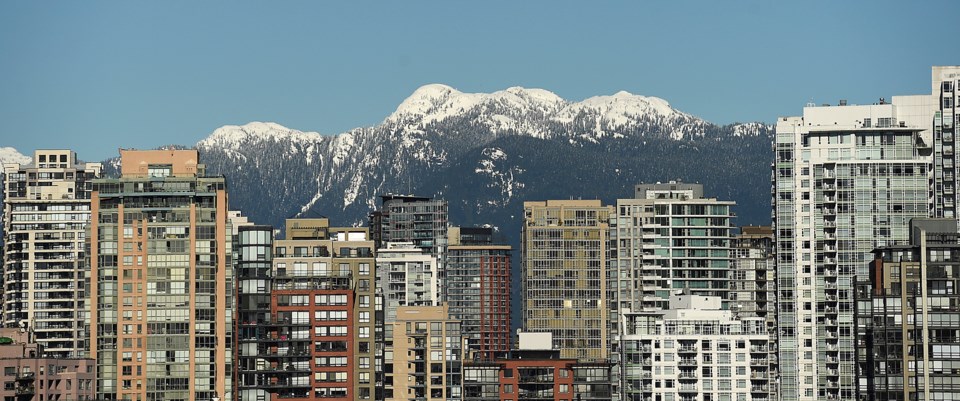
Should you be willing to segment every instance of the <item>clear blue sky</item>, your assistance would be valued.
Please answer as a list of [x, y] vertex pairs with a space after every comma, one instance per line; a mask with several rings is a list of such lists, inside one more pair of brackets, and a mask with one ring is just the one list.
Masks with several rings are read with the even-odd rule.
[[960, 1], [803, 2], [740, 1], [558, 2], [361, 2], [342, 4], [315, 1], [253, 2], [47, 2], [0, 1], [0, 146], [13, 146], [26, 154], [37, 148], [72, 148], [89, 161], [115, 156], [117, 147], [149, 148], [171, 143], [192, 145], [221, 125], [270, 120], [293, 128], [331, 134], [378, 123], [418, 86], [438, 81], [468, 92], [489, 92], [515, 85], [548, 89], [571, 101], [621, 90], [668, 99], [674, 107], [717, 123], [754, 120], [773, 122], [778, 115], [796, 115], [807, 101], [867, 103], [896, 94], [929, 93], [930, 65], [959, 64], [955, 18], [960, 12]]

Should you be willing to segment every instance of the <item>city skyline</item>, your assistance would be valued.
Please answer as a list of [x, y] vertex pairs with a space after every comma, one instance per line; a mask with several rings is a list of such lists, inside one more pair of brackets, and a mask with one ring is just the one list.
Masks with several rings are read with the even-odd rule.
[[[694, 14], [684, 5], [628, 5], [618, 9], [497, 3], [466, 9], [438, 3], [383, 5], [374, 12], [362, 6], [290, 4], [283, 6], [211, 3], [184, 5], [59, 4], [55, 7], [6, 3], [0, 16], [0, 51], [14, 61], [0, 66], [0, 82], [6, 91], [0, 98], [0, 116], [6, 123], [0, 146], [13, 146], [24, 154], [47, 145], [36, 138], [53, 138], [92, 161], [112, 157], [115, 146], [146, 149], [169, 144], [192, 145], [220, 126], [255, 121], [273, 121], [298, 130], [333, 134], [377, 124], [418, 87], [432, 83], [444, 83], [464, 92], [492, 92], [514, 86], [547, 89], [570, 101], [622, 91], [663, 98], [680, 110], [718, 124], [746, 121], [770, 122], [807, 102], [834, 103], [840, 98], [864, 105], [894, 93], [923, 93], [922, 71], [932, 64], [950, 64], [949, 55], [922, 39], [948, 35], [948, 26], [924, 23], [957, 6], [946, 1], [921, 7], [885, 1], [866, 7], [834, 3], [827, 6], [699, 3]], [[890, 15], [897, 15], [898, 35], [862, 41], [869, 32], [883, 32]], [[813, 66], [803, 60], [813, 55], [845, 58], [844, 66]], [[888, 54], [894, 50], [898, 56], [878, 65], [870, 57], [853, 55]]]

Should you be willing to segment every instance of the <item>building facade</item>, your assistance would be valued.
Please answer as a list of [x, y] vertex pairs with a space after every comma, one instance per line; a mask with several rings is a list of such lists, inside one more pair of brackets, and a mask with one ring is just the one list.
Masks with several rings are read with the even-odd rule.
[[387, 373], [387, 383], [392, 389], [384, 395], [386, 400], [426, 400], [433, 401], [462, 399], [463, 349], [463, 340], [460, 329], [460, 322], [450, 319], [447, 306], [403, 306], [397, 309], [397, 318], [392, 324], [392, 339], [397, 348], [386, 358], [393, 370]]
[[[261, 261], [260, 254], [266, 251], [270, 239], [262, 229], [244, 228], [251, 236], [241, 240], [240, 268], [246, 269], [240, 287], [242, 306], [239, 325], [240, 367], [240, 394], [242, 399], [261, 400], [269, 393], [273, 399], [291, 399], [295, 400], [332, 399], [355, 400], [376, 398], [382, 365], [377, 339], [380, 330], [375, 282], [375, 263], [373, 245], [366, 228], [331, 228], [326, 218], [312, 219], [287, 219], [285, 239], [273, 240], [272, 266], [269, 272], [262, 271], [262, 263], [247, 263], [249, 257]], [[268, 298], [261, 296], [269, 288]]]
[[493, 243], [493, 228], [466, 228], [450, 227], [447, 266], [447, 304], [449, 308], [450, 318], [461, 321], [461, 329], [466, 341], [468, 359], [488, 360], [505, 356], [510, 351], [511, 297], [511, 246]]
[[201, 400], [233, 397], [233, 291], [232, 241], [227, 219], [227, 197], [225, 181], [222, 176], [207, 176], [195, 150], [167, 150], [147, 151], [121, 150], [121, 175], [117, 179], [94, 179], [91, 198], [91, 218], [87, 239], [89, 308], [90, 356], [97, 360], [96, 392], [99, 399], [141, 401], [168, 400]]
[[43, 356], [43, 346], [32, 340], [33, 335], [27, 330], [16, 328], [0, 329], [0, 370], [3, 374], [3, 384], [0, 390], [0, 397], [6, 400], [29, 401], [37, 400], [44, 401], [91, 401], [96, 400], [94, 381], [96, 376], [95, 371], [96, 363], [93, 359], [49, 357]]
[[524, 202], [524, 218], [521, 235], [522, 324], [524, 331], [552, 333], [554, 345], [562, 358], [600, 361], [609, 358], [610, 309], [607, 305], [610, 218], [614, 213], [613, 206], [603, 206], [599, 200], [549, 200]]
[[667, 310], [671, 294], [679, 290], [687, 289], [690, 293], [720, 297], [726, 302], [728, 298], [731, 263], [731, 233], [734, 202], [703, 197], [703, 185], [671, 182], [663, 184], [637, 184], [634, 199], [617, 199], [615, 230], [616, 257], [611, 268], [617, 271], [616, 297], [620, 310]]
[[[743, 226], [733, 240], [733, 249], [734, 255], [730, 297], [730, 309], [738, 317], [754, 317], [763, 319], [769, 338], [768, 349], [769, 369], [771, 380], [778, 378], [778, 347], [775, 256], [773, 252], [774, 237], [772, 227], [768, 226]], [[778, 399], [777, 386], [771, 385], [770, 399]]]
[[764, 319], [758, 318], [737, 318], [729, 311], [721, 309], [721, 298], [695, 295], [682, 295], [671, 297], [671, 309], [666, 311], [625, 313], [622, 318], [625, 331], [621, 336], [622, 399], [638, 401], [652, 400], [699, 401], [769, 400], [771, 386], [775, 385], [769, 370], [768, 350], [769, 336], [766, 331]]
[[779, 118], [776, 126], [775, 157], [772, 174], [773, 213], [776, 245], [779, 314], [778, 319], [781, 396], [783, 400], [852, 399], [856, 391], [853, 304], [855, 277], [865, 277], [872, 249], [908, 240], [908, 219], [927, 216], [932, 209], [933, 149], [922, 133], [929, 129], [911, 122], [917, 115], [914, 99], [905, 99], [903, 110], [892, 104], [804, 107], [803, 116]]
[[[960, 182], [958, 171], [960, 160], [957, 153], [960, 149], [960, 142], [957, 137], [957, 127], [960, 123], [960, 108], [958, 108], [960, 80], [960, 66], [933, 66], [932, 71], [932, 88], [930, 97], [918, 96], [911, 96], [913, 104], [918, 104], [916, 115], [917, 122], [932, 129], [933, 142], [935, 146], [935, 208], [935, 217], [960, 219], [960, 214], [957, 213], [958, 189]], [[899, 97], [893, 97], [894, 103], [899, 103]], [[930, 117], [934, 119], [930, 128]]]
[[912, 232], [910, 244], [881, 247], [874, 251], [875, 259], [870, 267], [870, 274], [861, 279], [857, 293], [857, 324], [858, 400], [950, 400], [960, 398], [960, 264], [960, 240], [956, 219], [912, 219]]
[[492, 401], [496, 400], [517, 401], [526, 400], [599, 401], [612, 399], [611, 384], [611, 364], [604, 362], [581, 362], [575, 359], [561, 358], [558, 350], [552, 349], [553, 342], [550, 333], [521, 333], [517, 349], [512, 350], [510, 355], [489, 360], [469, 361], [464, 364], [464, 401]]
[[445, 265], [446, 259], [448, 220], [448, 204], [446, 200], [408, 195], [389, 194], [381, 196], [381, 208], [371, 213], [369, 217], [370, 230], [377, 249], [384, 248], [388, 242], [413, 242], [415, 246], [424, 250], [436, 258], [440, 293], [438, 299], [443, 301], [446, 287], [444, 282], [446, 273]]
[[435, 306], [438, 302], [439, 291], [438, 286], [438, 266], [437, 259], [429, 253], [410, 242], [386, 242], [384, 247], [377, 250], [377, 273], [376, 280], [384, 299], [385, 322], [389, 323], [395, 321], [397, 308], [401, 306]]
[[9, 163], [4, 165], [4, 195], [3, 322], [6, 327], [21, 327], [32, 331], [45, 356], [67, 358], [77, 358], [86, 356], [84, 324], [87, 306], [84, 293], [83, 248], [86, 224], [90, 219], [90, 204], [91, 180], [100, 177], [101, 163], [80, 163], [75, 152], [68, 150], [36, 150], [30, 164]]

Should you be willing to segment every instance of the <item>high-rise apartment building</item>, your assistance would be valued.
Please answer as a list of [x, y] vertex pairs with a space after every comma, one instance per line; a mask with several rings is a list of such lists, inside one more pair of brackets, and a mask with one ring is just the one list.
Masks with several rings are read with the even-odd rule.
[[731, 262], [731, 223], [733, 202], [703, 197], [703, 184], [670, 182], [662, 184], [637, 184], [634, 199], [617, 199], [615, 230], [612, 235], [617, 251], [611, 269], [617, 271], [616, 296], [620, 308], [634, 311], [667, 309], [671, 293], [688, 288], [689, 293], [720, 297], [725, 303], [728, 299]]
[[775, 271], [773, 249], [773, 231], [771, 226], [743, 226], [732, 241], [734, 257], [731, 275], [730, 310], [741, 316], [764, 318], [771, 333], [776, 333]]
[[226, 185], [223, 176], [207, 176], [195, 150], [165, 150], [147, 151], [121, 150], [121, 174], [119, 178], [92, 180], [91, 217], [87, 238], [90, 356], [97, 360], [97, 394], [100, 399], [140, 401], [167, 400], [202, 400], [233, 397], [233, 277], [231, 232], [228, 226]]
[[437, 258], [410, 242], [387, 242], [383, 248], [378, 249], [376, 258], [377, 268], [376, 282], [378, 287], [383, 295], [384, 303], [385, 322], [389, 323], [395, 321], [397, 308], [401, 306], [435, 306], [438, 302]]
[[874, 250], [876, 258], [871, 265], [869, 275], [858, 277], [857, 304], [856, 314], [858, 335], [856, 346], [859, 382], [857, 393], [857, 400], [950, 400], [960, 398], [960, 286], [960, 240], [956, 219], [912, 219], [911, 224], [912, 232], [910, 244], [886, 246]]
[[[960, 185], [960, 175], [957, 170], [960, 166], [960, 141], [957, 137], [957, 127], [960, 123], [960, 90], [960, 66], [933, 66], [932, 71], [932, 90], [930, 96], [910, 96], [912, 103], [920, 105], [915, 113], [918, 124], [924, 124], [924, 128], [932, 129], [933, 142], [935, 146], [935, 177], [934, 187], [936, 196], [935, 217], [960, 219], [960, 215], [957, 211], [958, 193]], [[893, 97], [895, 105], [901, 99]], [[933, 120], [932, 128], [929, 124], [931, 116]]]
[[[375, 283], [375, 263], [373, 245], [366, 228], [346, 228], [330, 227], [327, 218], [286, 220], [286, 238], [273, 241], [272, 256], [268, 231], [255, 227], [241, 227], [238, 269], [241, 276], [238, 334], [239, 350], [239, 393], [242, 400], [264, 400], [270, 393], [273, 399], [311, 400], [316, 399], [360, 400], [377, 398], [378, 381], [382, 382], [382, 365], [377, 340], [381, 327]], [[269, 260], [273, 266], [267, 271], [263, 263]]]
[[510, 262], [511, 249], [509, 245], [494, 243], [493, 229], [488, 227], [451, 227], [449, 233], [449, 242], [447, 262], [447, 304], [449, 308], [450, 318], [461, 321], [461, 327], [466, 343], [468, 357], [481, 360], [490, 360], [507, 354], [510, 350], [511, 268]]
[[[242, 401], [268, 400], [271, 392], [281, 391], [259, 385], [268, 382], [266, 372], [267, 360], [260, 355], [268, 349], [267, 344], [260, 344], [276, 337], [267, 336], [267, 332], [278, 326], [265, 326], [270, 322], [274, 321], [271, 307], [273, 276], [272, 264], [274, 234], [272, 226], [256, 225], [250, 225], [234, 228], [237, 232], [234, 237], [234, 259], [237, 278], [237, 300], [235, 326], [237, 345], [235, 349], [236, 368], [235, 377], [237, 400]], [[258, 327], [250, 322], [263, 322], [264, 327]]]
[[854, 279], [866, 276], [872, 249], [908, 240], [908, 222], [911, 218], [928, 216], [933, 204], [932, 181], [934, 177], [931, 144], [922, 134], [928, 126], [915, 123], [923, 99], [903, 99], [903, 111], [893, 104], [804, 107], [802, 116], [780, 118], [776, 125], [775, 158], [772, 174], [773, 210], [776, 245], [779, 314], [778, 319], [781, 398], [785, 400], [850, 399], [855, 396], [854, 301]]
[[4, 195], [3, 322], [7, 327], [20, 327], [33, 332], [42, 354], [52, 357], [77, 358], [86, 356], [84, 324], [87, 306], [83, 286], [84, 274], [82, 266], [85, 229], [90, 217], [90, 181], [101, 176], [101, 163], [79, 163], [75, 152], [68, 150], [36, 150], [30, 164], [9, 163], [4, 165], [3, 191]]
[[769, 400], [770, 387], [775, 384], [769, 373], [768, 346], [769, 338], [763, 318], [736, 318], [731, 311], [720, 309], [722, 304], [720, 297], [693, 295], [671, 296], [671, 309], [664, 311], [627, 312], [622, 315], [624, 331], [620, 338], [622, 373], [622, 399], [631, 401], [662, 400], [690, 401], [713, 400]]
[[524, 217], [521, 236], [522, 323], [524, 331], [552, 333], [555, 348], [560, 350], [561, 357], [583, 360], [607, 360], [609, 353], [610, 315], [607, 303], [610, 219], [615, 207], [602, 205], [599, 200], [549, 200], [524, 202]]
[[437, 259], [438, 285], [440, 292], [438, 299], [442, 301], [445, 295], [446, 258], [448, 219], [448, 204], [446, 200], [408, 195], [389, 194], [381, 196], [382, 201], [380, 209], [371, 213], [369, 217], [370, 230], [377, 249], [384, 248], [388, 242], [413, 242], [415, 246], [426, 251]]
[[[777, 318], [775, 256], [773, 252], [774, 237], [772, 227], [768, 226], [745, 226], [740, 228], [740, 233], [733, 238], [732, 245], [734, 254], [733, 267], [731, 273], [730, 310], [738, 317], [754, 317], [763, 319], [769, 338], [768, 348], [769, 370], [770, 379], [775, 380], [778, 376]], [[777, 386], [770, 385], [770, 399], [778, 399]]]
[[449, 313], [446, 306], [403, 306], [398, 308], [396, 321], [392, 322], [392, 339], [397, 348], [391, 355], [393, 370], [387, 374], [387, 380], [392, 387], [392, 391], [384, 396], [386, 400], [426, 400], [433, 401], [462, 399], [463, 345], [459, 321], [448, 318]]

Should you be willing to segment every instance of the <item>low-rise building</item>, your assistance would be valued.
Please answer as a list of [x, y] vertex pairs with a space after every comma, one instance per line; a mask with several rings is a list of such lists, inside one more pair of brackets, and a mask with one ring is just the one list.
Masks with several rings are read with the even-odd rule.
[[563, 401], [612, 400], [611, 371], [613, 366], [608, 362], [597, 361], [583, 362], [569, 358], [561, 358], [560, 351], [553, 348], [552, 334], [548, 332], [538, 333], [527, 332], [519, 335], [518, 348], [511, 351], [508, 357], [491, 360], [469, 361], [464, 364], [463, 401], [524, 400], [558, 400]]
[[0, 330], [0, 369], [3, 375], [0, 390], [0, 397], [5, 400], [30, 401], [34, 400], [53, 401], [75, 401], [96, 400], [96, 390], [94, 385], [96, 362], [92, 359], [43, 357], [43, 346], [32, 340], [33, 334], [29, 329], [5, 328]]
[[624, 313], [621, 324], [624, 330], [621, 340], [622, 399], [632, 401], [663, 400], [688, 401], [768, 401], [772, 385], [769, 364], [769, 339], [763, 318], [737, 318], [730, 311], [721, 309], [720, 297], [696, 295], [671, 296], [669, 311]]

